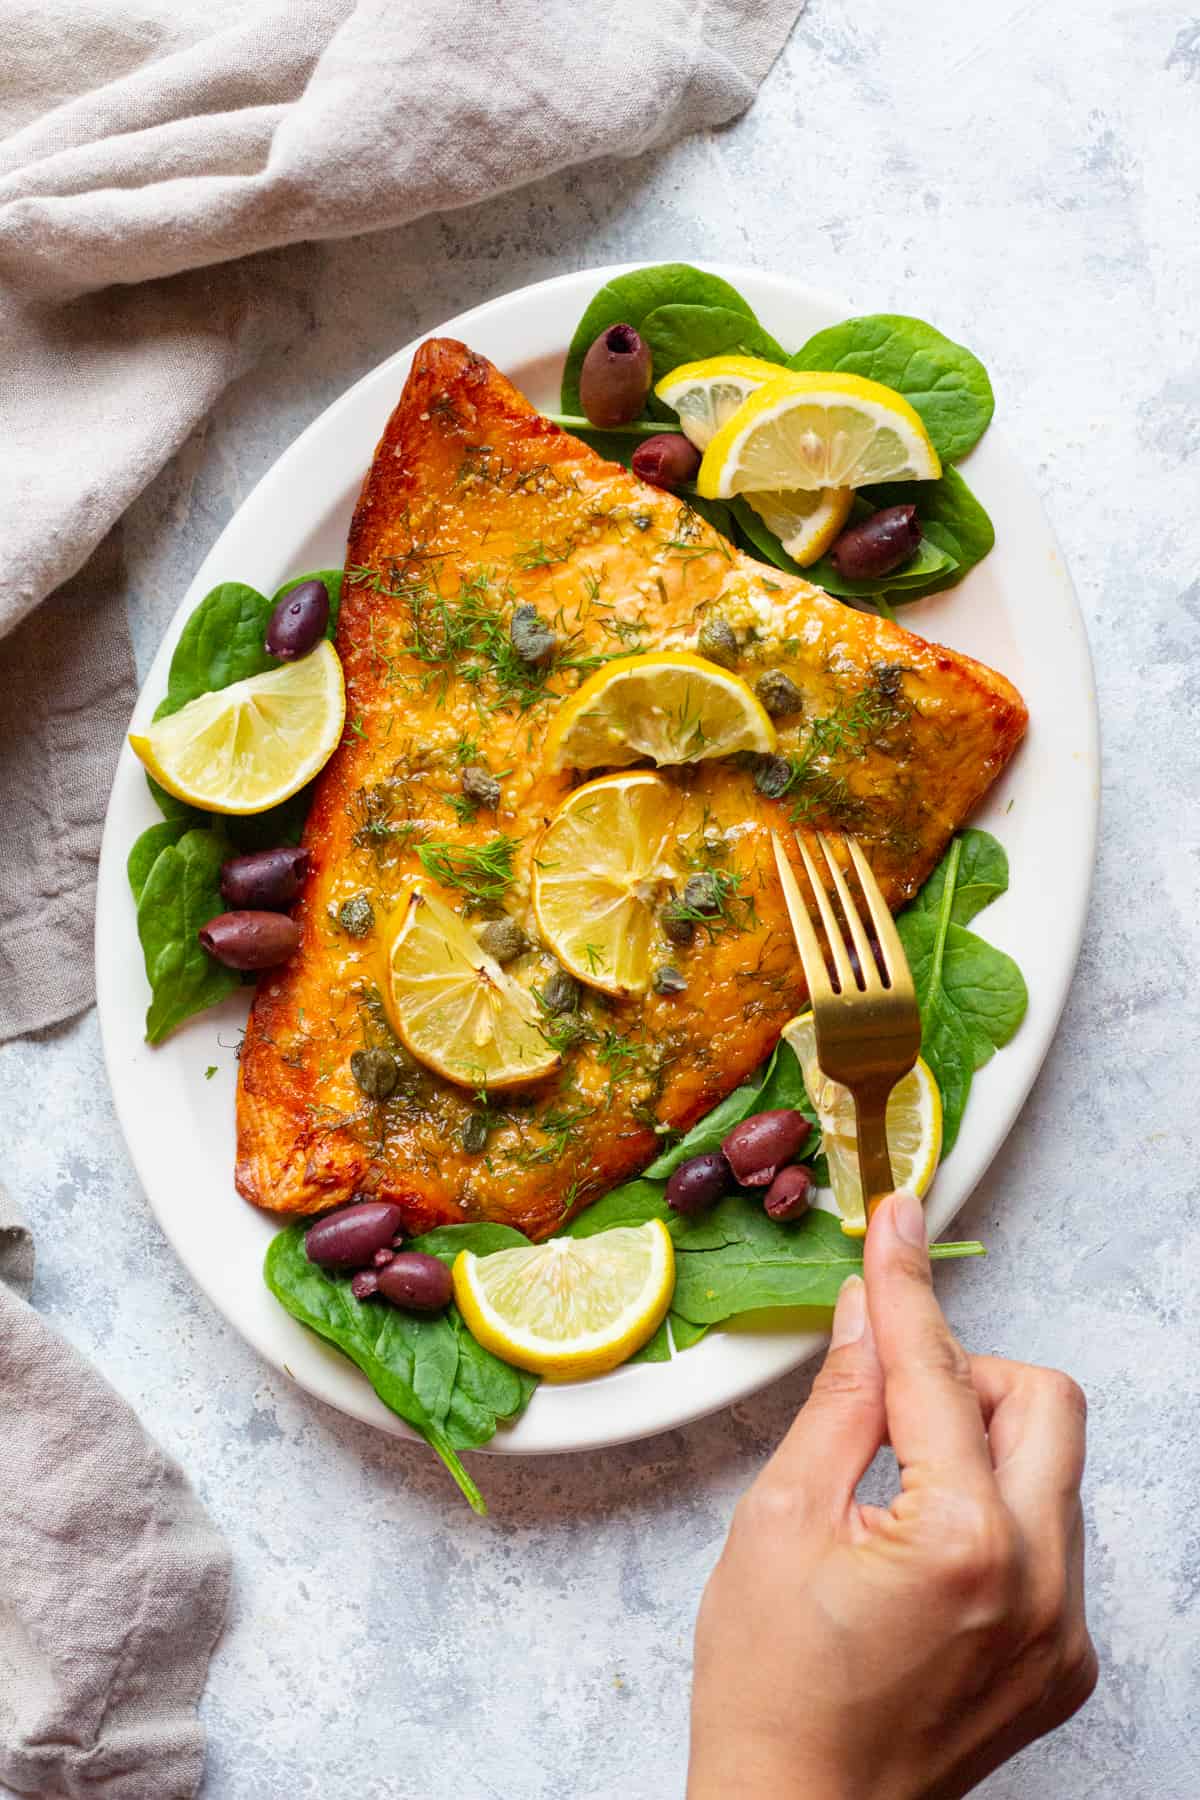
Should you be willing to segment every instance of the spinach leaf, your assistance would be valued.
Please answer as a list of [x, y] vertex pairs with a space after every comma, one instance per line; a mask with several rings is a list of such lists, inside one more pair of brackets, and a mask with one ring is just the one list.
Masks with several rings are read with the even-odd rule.
[[984, 433], [994, 411], [994, 394], [985, 368], [974, 354], [921, 320], [901, 315], [878, 314], [854, 318], [817, 333], [790, 359], [790, 367], [800, 370], [825, 370], [856, 374], [879, 382], [903, 394], [920, 415], [942, 460], [953, 462], [967, 453]]
[[954, 839], [942, 863], [896, 921], [917, 990], [922, 1020], [922, 1053], [934, 1073], [942, 1095], [944, 1119], [943, 1155], [949, 1154], [955, 1143], [975, 1070], [1012, 1038], [1024, 1017], [1028, 998], [1025, 982], [1014, 960], [970, 931], [966, 924], [1008, 886], [1007, 858], [1001, 846], [987, 833], [972, 828]]
[[615, 323], [628, 323], [640, 332], [647, 317], [658, 308], [676, 303], [724, 308], [754, 321], [753, 309], [727, 282], [684, 263], [668, 263], [635, 270], [619, 276], [603, 285], [584, 312], [573, 336], [564, 367], [560, 402], [562, 413], [580, 415], [579, 375], [584, 358], [596, 336]]
[[[537, 1385], [536, 1378], [502, 1363], [472, 1339], [455, 1307], [436, 1317], [420, 1317], [377, 1302], [359, 1302], [350, 1291], [350, 1278], [324, 1271], [309, 1262], [304, 1250], [305, 1220], [281, 1230], [268, 1247], [263, 1275], [270, 1290], [292, 1315], [341, 1350], [365, 1373], [383, 1402], [427, 1438], [476, 1512], [487, 1511], [483, 1499], [458, 1457], [457, 1450], [476, 1447], [492, 1438], [499, 1421], [518, 1417]], [[413, 1240], [413, 1247], [450, 1261], [464, 1247], [482, 1254], [528, 1240], [502, 1226], [481, 1225], [444, 1228]]]
[[279, 666], [264, 648], [264, 638], [272, 610], [280, 599], [302, 582], [317, 577], [326, 583], [330, 597], [330, 619], [327, 636], [334, 637], [343, 579], [341, 570], [318, 570], [289, 578], [270, 599], [245, 583], [225, 582], [212, 589], [198, 604], [187, 621], [170, 663], [167, 694], [156, 710], [155, 719], [172, 714], [200, 696]]
[[902, 482], [876, 485], [863, 491], [863, 497], [879, 508], [902, 504], [916, 504], [925, 539], [951, 556], [954, 566], [946, 576], [935, 578], [922, 593], [934, 592], [957, 584], [994, 547], [995, 533], [989, 516], [957, 469], [946, 466], [940, 479], [933, 482]]
[[213, 830], [189, 829], [176, 843], [164, 845], [143, 878], [137, 905], [137, 925], [152, 997], [146, 1020], [146, 1040], [157, 1044], [186, 1018], [219, 1002], [240, 985], [238, 974], [211, 959], [200, 946], [196, 935], [202, 924], [226, 909], [219, 890], [220, 865], [230, 851], [227, 842]]
[[[642, 1180], [663, 1181], [683, 1162], [694, 1156], [716, 1150], [731, 1129], [752, 1113], [789, 1107], [802, 1111], [815, 1123], [815, 1113], [808, 1098], [797, 1058], [789, 1045], [781, 1039], [770, 1058], [748, 1081], [737, 1088], [692, 1127], [678, 1143], [661, 1153], [643, 1172]], [[669, 1210], [660, 1216], [671, 1218]]]
[[161, 851], [169, 845], [174, 845], [191, 827], [186, 817], [166, 818], [144, 831], [134, 843], [127, 860], [127, 873], [135, 904], [139, 901], [148, 876]]
[[753, 357], [787, 366], [787, 354], [778, 343], [751, 315], [723, 306], [678, 303], [659, 306], [644, 318], [639, 330], [652, 351], [654, 380], [658, 381], [682, 364], [722, 355]]

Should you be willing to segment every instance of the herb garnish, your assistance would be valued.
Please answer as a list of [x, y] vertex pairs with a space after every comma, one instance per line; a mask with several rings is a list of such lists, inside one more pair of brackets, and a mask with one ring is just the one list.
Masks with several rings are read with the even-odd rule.
[[482, 908], [501, 901], [513, 879], [513, 857], [519, 841], [504, 834], [499, 834], [483, 844], [475, 845], [432, 840], [427, 840], [418, 846], [418, 856], [427, 873], [444, 886], [458, 889], [465, 894], [471, 910]]

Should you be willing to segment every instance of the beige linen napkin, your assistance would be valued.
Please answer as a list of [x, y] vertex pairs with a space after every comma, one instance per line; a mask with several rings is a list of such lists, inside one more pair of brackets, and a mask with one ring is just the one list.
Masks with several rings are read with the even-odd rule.
[[204, 1735], [194, 1712], [226, 1613], [230, 1575], [229, 1551], [176, 1465], [147, 1437], [131, 1410], [88, 1363], [47, 1326], [25, 1301], [33, 1278], [33, 1243], [11, 1201], [0, 1187], [0, 1781], [19, 1794], [83, 1800], [187, 1800], [200, 1785]]
[[[65, 1018], [91, 998], [89, 923], [102, 791], [119, 741], [96, 691], [132, 705], [132, 664], [116, 620], [56, 639], [56, 682], [28, 709], [32, 649], [3, 641], [46, 596], [76, 572], [235, 376], [272, 341], [271, 302], [238, 257], [308, 238], [348, 236], [478, 201], [570, 165], [610, 154], [630, 156], [745, 110], [804, 3], [800, 0], [280, 0], [0, 0], [6, 78], [0, 86], [0, 623], [0, 703], [10, 715], [0, 765], [0, 938], [19, 944], [37, 931], [41, 967], [22, 984], [22, 957], [0, 968], [0, 1037]], [[49, 832], [57, 839], [52, 869], [37, 846]], [[55, 627], [39, 612], [32, 629], [39, 645]]]

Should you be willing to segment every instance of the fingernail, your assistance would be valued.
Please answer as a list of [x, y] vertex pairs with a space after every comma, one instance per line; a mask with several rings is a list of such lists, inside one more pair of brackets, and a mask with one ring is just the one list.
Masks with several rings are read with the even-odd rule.
[[861, 1340], [864, 1334], [867, 1317], [865, 1284], [859, 1276], [850, 1276], [843, 1283], [838, 1295], [831, 1330], [831, 1348], [836, 1349]]
[[927, 1246], [926, 1220], [919, 1200], [907, 1190], [898, 1190], [894, 1197], [893, 1216], [898, 1236], [914, 1247], [924, 1250]]

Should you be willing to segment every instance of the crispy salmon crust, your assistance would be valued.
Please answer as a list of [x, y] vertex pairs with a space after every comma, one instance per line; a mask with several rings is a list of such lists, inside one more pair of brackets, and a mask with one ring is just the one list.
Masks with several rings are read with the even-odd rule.
[[[667, 1133], [687, 1128], [760, 1064], [806, 996], [773, 867], [769, 830], [796, 825], [857, 832], [893, 907], [909, 899], [1018, 745], [1028, 714], [1005, 677], [742, 555], [676, 497], [646, 486], [540, 416], [494, 367], [459, 343], [436, 338], [423, 344], [372, 461], [352, 522], [337, 642], [347, 681], [347, 736], [319, 779], [303, 839], [314, 865], [296, 912], [302, 944], [290, 963], [260, 979], [242, 1052], [238, 1088], [237, 1187], [250, 1202], [277, 1212], [314, 1213], [362, 1193], [398, 1202], [411, 1233], [445, 1222], [501, 1220], [537, 1239], [652, 1159]], [[788, 792], [774, 800], [759, 792], [752, 769], [716, 761], [664, 774], [678, 788], [680, 875], [703, 868], [716, 874], [721, 911], [698, 925], [691, 945], [661, 945], [688, 981], [685, 993], [620, 1000], [587, 993], [566, 1037], [560, 1017], [546, 1020], [564, 1059], [557, 1073], [523, 1093], [477, 1095], [403, 1059], [398, 1089], [386, 1102], [366, 1100], [350, 1072], [354, 1050], [394, 1043], [383, 1006], [389, 940], [414, 877], [462, 912], [482, 896], [430, 881], [450, 849], [515, 840], [504, 908], [529, 930], [534, 946], [511, 970], [540, 992], [553, 969], [529, 911], [529, 878], [539, 831], [576, 780], [543, 768], [540, 749], [556, 703], [608, 656], [694, 646], [701, 626], [721, 618], [739, 641], [737, 671], [752, 683], [766, 668], [785, 671], [803, 695], [803, 713], [779, 722], [780, 754], [791, 760]], [[508, 630], [515, 606], [531, 602], [557, 634], [555, 661], [539, 669], [515, 656]], [[473, 806], [463, 793], [462, 770], [485, 764], [502, 785], [498, 811]], [[375, 922], [361, 937], [339, 924], [339, 908], [358, 895], [369, 899]], [[479, 1113], [487, 1148], [468, 1153], [462, 1130]]]

